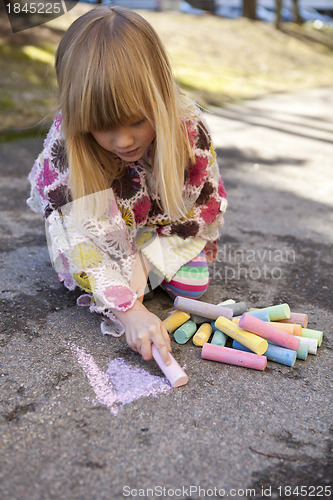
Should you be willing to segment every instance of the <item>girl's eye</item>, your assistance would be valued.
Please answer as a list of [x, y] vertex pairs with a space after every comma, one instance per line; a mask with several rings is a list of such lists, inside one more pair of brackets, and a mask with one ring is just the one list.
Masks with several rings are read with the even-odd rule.
[[144, 123], [145, 119], [144, 117], [143, 119], [139, 120], [138, 121], [133, 123], [132, 126], [139, 126]]

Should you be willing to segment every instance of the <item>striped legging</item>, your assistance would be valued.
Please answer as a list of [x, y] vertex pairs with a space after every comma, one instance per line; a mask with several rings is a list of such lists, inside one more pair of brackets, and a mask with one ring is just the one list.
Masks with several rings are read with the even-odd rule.
[[200, 297], [207, 291], [209, 282], [209, 272], [205, 254], [202, 251], [199, 255], [189, 262], [181, 267], [172, 279], [172, 280], [168, 282], [164, 280], [160, 286], [173, 298], [180, 295], [181, 296], [195, 299]]

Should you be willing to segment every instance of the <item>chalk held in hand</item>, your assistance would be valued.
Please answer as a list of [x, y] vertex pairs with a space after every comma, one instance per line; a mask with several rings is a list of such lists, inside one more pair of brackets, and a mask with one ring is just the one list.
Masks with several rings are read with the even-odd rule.
[[171, 361], [171, 365], [166, 365], [162, 359], [160, 354], [156, 346], [152, 343], [152, 353], [153, 357], [166, 377], [169, 381], [172, 386], [176, 388], [186, 384], [189, 380], [188, 376], [185, 372], [170, 353], [169, 354]]
[[267, 364], [267, 358], [263, 356], [230, 348], [220, 346], [208, 343], [205, 343], [202, 348], [201, 357], [204, 359], [230, 364], [236, 365], [259, 370], [264, 370]]
[[167, 317], [163, 322], [166, 328], [169, 333], [172, 333], [179, 327], [184, 323], [189, 320], [190, 316], [188, 313], [178, 310], [177, 310]]
[[204, 343], [208, 342], [209, 339], [213, 331], [213, 330], [212, 326], [208, 323], [203, 323], [199, 328], [193, 337], [193, 343], [197, 346], [203, 346]]
[[178, 328], [177, 329], [174, 333], [174, 338], [178, 344], [184, 344], [189, 341], [192, 336], [194, 335], [197, 330], [197, 326], [196, 323], [191, 320], [189, 320]]
[[244, 330], [233, 322], [221, 316], [215, 321], [215, 325], [217, 329], [218, 329], [247, 347], [252, 351], [261, 356], [268, 348], [268, 344], [266, 340], [253, 333]]
[[217, 319], [220, 315], [231, 319], [233, 315], [233, 311], [229, 308], [208, 303], [197, 300], [187, 298], [179, 296], [177, 296], [174, 301], [174, 307], [179, 310], [188, 312], [188, 313], [200, 316], [211, 319]]
[[244, 313], [241, 318], [239, 324], [240, 327], [246, 330], [254, 333], [283, 347], [297, 351], [300, 344], [300, 337], [295, 336], [283, 331], [273, 326], [269, 323], [262, 321], [255, 317], [247, 313]]

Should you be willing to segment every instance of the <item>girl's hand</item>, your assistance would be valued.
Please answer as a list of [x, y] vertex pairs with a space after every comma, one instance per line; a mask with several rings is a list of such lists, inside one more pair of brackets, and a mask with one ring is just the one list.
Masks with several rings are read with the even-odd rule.
[[113, 311], [123, 324], [126, 331], [126, 339], [129, 346], [135, 351], [141, 354], [144, 360], [148, 360], [152, 359], [152, 349], [151, 344], [154, 343], [158, 350], [164, 362], [168, 365], [172, 362], [168, 353], [171, 352], [170, 337], [162, 321], [155, 315], [147, 310], [145, 306], [138, 300], [137, 300], [132, 308], [125, 312]]

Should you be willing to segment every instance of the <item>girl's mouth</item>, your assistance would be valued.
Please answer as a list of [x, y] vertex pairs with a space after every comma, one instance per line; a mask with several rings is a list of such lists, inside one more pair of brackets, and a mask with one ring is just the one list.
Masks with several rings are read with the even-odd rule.
[[136, 149], [126, 152], [118, 152], [118, 155], [122, 157], [123, 157], [127, 158], [126, 157], [130, 158], [137, 155], [137, 154], [139, 150], [139, 148], [136, 148]]

